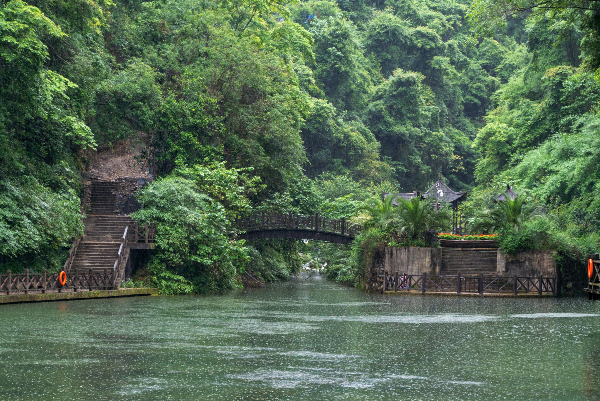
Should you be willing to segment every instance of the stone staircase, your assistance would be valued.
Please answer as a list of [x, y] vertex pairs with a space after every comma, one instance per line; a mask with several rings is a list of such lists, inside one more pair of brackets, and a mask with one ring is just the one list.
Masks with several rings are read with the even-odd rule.
[[462, 275], [481, 274], [496, 274], [497, 268], [497, 248], [456, 248], [444, 247], [442, 250], [442, 257], [441, 274], [446, 275], [455, 275], [459, 273]]
[[115, 193], [118, 189], [118, 184], [113, 182], [101, 181], [93, 180], [91, 183], [91, 194], [90, 215], [115, 215], [116, 197]]
[[[114, 269], [115, 262], [118, 258], [118, 254], [125, 229], [133, 222], [129, 216], [119, 216], [115, 214], [116, 192], [118, 188], [118, 183], [96, 181], [92, 181], [89, 212], [84, 220], [85, 229], [84, 235], [79, 244], [69, 272], [87, 272], [91, 269], [95, 270]], [[118, 270], [116, 284], [120, 285], [124, 272]], [[126, 259], [130, 249], [124, 249]], [[121, 266], [123, 270], [127, 260], [125, 259]]]

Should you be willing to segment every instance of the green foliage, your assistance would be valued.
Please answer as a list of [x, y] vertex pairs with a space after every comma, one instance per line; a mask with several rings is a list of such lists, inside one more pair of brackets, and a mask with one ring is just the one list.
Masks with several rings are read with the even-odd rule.
[[[318, 0], [320, 1], [302, 2], [294, 3], [290, 5], [290, 10], [295, 22], [302, 25], [309, 25], [320, 19], [327, 19], [330, 17], [337, 18], [341, 17], [342, 13], [337, 3], [335, 2], [324, 0]], [[312, 15], [312, 20], [308, 17]]]
[[531, 188], [532, 194], [544, 202], [569, 202], [575, 197], [597, 192], [600, 176], [598, 175], [597, 162], [598, 158], [597, 151], [599, 144], [598, 128], [600, 121], [597, 116], [589, 115], [583, 117], [576, 126], [576, 133], [569, 135], [559, 135], [545, 142], [540, 146], [525, 154], [519, 164], [505, 172], [506, 176], [520, 180], [523, 186]]
[[174, 172], [175, 175], [189, 179], [194, 181], [197, 188], [199, 188], [213, 200], [219, 203], [224, 207], [229, 219], [232, 220], [239, 215], [250, 210], [252, 206], [250, 202], [249, 197], [256, 193], [256, 188], [260, 180], [258, 177], [249, 177], [247, 174], [252, 172], [253, 168], [237, 169], [227, 169], [224, 162], [207, 162], [207, 165], [195, 165], [191, 167], [182, 166]]
[[369, 199], [363, 207], [361, 208], [366, 215], [363, 221], [363, 227], [367, 229], [376, 228], [388, 231], [397, 227], [398, 223], [398, 211], [393, 204], [394, 200], [394, 195], [388, 195], [383, 199]]
[[307, 118], [302, 130], [302, 136], [309, 162], [305, 170], [308, 176], [314, 177], [326, 171], [341, 175], [352, 173], [358, 180], [379, 181], [389, 178], [389, 167], [380, 161], [379, 152], [380, 144], [366, 127], [358, 121], [345, 121], [331, 104], [323, 100], [313, 99], [311, 113]]
[[360, 111], [366, 106], [367, 100], [366, 96], [372, 83], [372, 79], [369, 73], [368, 61], [363, 54], [356, 29], [352, 22], [339, 18], [331, 18], [319, 20], [312, 23], [309, 29], [315, 40], [314, 49], [316, 62], [315, 75], [316, 81], [322, 88], [330, 102], [338, 109], [352, 111]]
[[151, 129], [151, 124], [154, 111], [161, 107], [162, 100], [160, 87], [156, 84], [156, 73], [151, 66], [138, 59], [133, 59], [123, 70], [110, 76], [106, 81], [102, 82], [97, 90], [95, 110], [96, 108], [97, 117], [91, 127], [94, 131], [99, 133], [99, 138], [104, 141], [112, 141], [131, 137], [137, 131], [147, 131]]
[[47, 66], [49, 59], [49, 45], [65, 40], [65, 35], [61, 28], [37, 8], [17, 0], [0, 3], [0, 106], [0, 263], [3, 269], [19, 271], [24, 267], [39, 271], [45, 268], [55, 272], [64, 263], [65, 249], [72, 238], [80, 234], [82, 228], [79, 212], [79, 201], [76, 195], [80, 180], [76, 172], [75, 159], [78, 151], [96, 146], [92, 132], [73, 110], [68, 93], [76, 88], [75, 84]]
[[363, 206], [364, 215], [357, 221], [363, 221], [363, 230], [360, 235], [355, 238], [350, 259], [353, 270], [338, 266], [334, 262], [329, 273], [338, 280], [357, 285], [363, 281], [367, 271], [382, 255], [383, 249], [387, 246], [434, 246], [435, 238], [434, 232], [429, 231], [438, 228], [447, 228], [450, 216], [446, 210], [435, 211], [432, 203], [414, 197], [410, 201], [400, 198], [396, 199], [398, 206], [393, 206], [394, 196], [389, 194], [384, 200], [372, 199]]
[[[42, 185], [33, 177], [26, 176], [16, 181], [0, 180], [0, 253], [3, 257], [0, 261], [0, 265], [3, 270], [10, 269], [14, 272], [21, 271], [25, 267], [38, 272], [44, 269], [57, 272], [64, 262], [64, 249], [70, 247], [70, 240], [81, 234], [83, 229], [79, 213], [79, 201], [73, 190], [67, 188], [63, 191], [57, 193]], [[24, 264], [27, 260], [31, 264]]]
[[409, 240], [415, 240], [421, 237], [425, 238], [425, 232], [434, 229], [438, 229], [447, 228], [450, 218], [448, 211], [444, 209], [435, 211], [432, 202], [427, 202], [423, 201], [419, 198], [414, 198], [409, 200], [398, 198], [398, 216], [402, 222], [400, 233], [406, 233]]
[[529, 87], [523, 84], [523, 76], [508, 83], [499, 92], [499, 106], [487, 116], [488, 124], [480, 130], [472, 145], [485, 156], [478, 163], [476, 171], [477, 178], [482, 182], [490, 179], [501, 170], [505, 169], [518, 160], [517, 156], [538, 146], [555, 135], [561, 133], [571, 133], [581, 126], [581, 117], [592, 110], [599, 100], [600, 89], [589, 74], [581, 74], [568, 67], [557, 67], [546, 71], [540, 86]]
[[167, 270], [178, 273], [191, 281], [196, 292], [219, 291], [237, 287], [240, 273], [243, 273], [248, 252], [241, 242], [230, 239], [232, 232], [232, 226], [222, 205], [205, 194], [196, 181], [173, 174], [173, 175], [157, 180], [143, 190], [138, 199], [144, 208], [133, 214], [133, 218], [142, 222], [150, 221], [157, 223], [156, 245], [159, 252], [156, 257], [160, 263], [166, 265]]
[[393, 76], [376, 88], [370, 103], [366, 111], [365, 122], [382, 145], [382, 154], [393, 160], [394, 176], [401, 188], [412, 190], [427, 185], [445, 167], [452, 162], [453, 144], [439, 129], [439, 108], [432, 104], [433, 94], [429, 88], [422, 83], [424, 76], [419, 73], [409, 72], [397, 69]]
[[164, 295], [182, 295], [189, 294], [198, 289], [193, 284], [182, 276], [174, 273], [168, 270], [165, 265], [156, 260], [151, 263], [149, 271], [153, 274], [152, 283], [159, 290], [159, 294]]
[[497, 215], [496, 220], [501, 222], [502, 226], [508, 229], [511, 229], [518, 233], [519, 227], [522, 223], [525, 216], [524, 206], [526, 205], [526, 197], [522, 195], [518, 195], [513, 199], [507, 199], [501, 202], [498, 202]]
[[352, 245], [351, 262], [352, 260], [353, 272], [348, 272], [345, 268], [343, 272], [340, 268], [340, 275], [344, 282], [358, 286], [363, 282], [369, 269], [373, 266], [375, 262], [381, 255], [386, 245], [386, 241], [390, 234], [378, 228], [371, 229], [362, 231], [355, 239]]
[[246, 269], [252, 276], [266, 282], [289, 279], [291, 275], [297, 274], [300, 270], [301, 264], [299, 253], [301, 246], [296, 240], [282, 239], [278, 240], [257, 240], [248, 245], [248, 254], [250, 259], [247, 265]]
[[302, 164], [306, 159], [299, 132], [310, 107], [309, 97], [300, 89], [293, 65], [313, 62], [312, 39], [306, 30], [291, 22], [278, 23], [275, 13], [285, 19], [289, 14], [284, 4], [269, 2], [237, 1], [214, 4], [201, 4], [184, 0], [174, 0], [163, 3], [146, 3], [134, 11], [120, 10], [119, 17], [131, 19], [126, 27], [118, 24], [119, 34], [132, 39], [126, 45], [119, 42], [119, 54], [127, 57], [115, 72], [103, 82], [96, 98], [96, 128], [110, 138], [130, 135], [149, 136], [159, 173], [165, 175], [174, 169], [178, 160], [189, 165], [203, 163], [205, 158], [212, 160], [224, 160], [232, 167], [252, 167], [265, 185], [263, 199], [286, 188], [287, 181], [300, 174]]
[[[434, 227], [430, 205], [415, 201], [378, 214], [352, 250], [322, 247], [307, 251], [294, 242], [255, 244], [251, 249], [232, 239], [232, 220], [239, 214], [266, 210], [347, 218], [358, 215], [363, 202], [385, 192], [425, 190], [441, 173], [454, 189], [471, 190], [468, 202], [462, 206], [471, 230], [502, 231], [506, 250], [555, 247], [565, 266], [574, 266], [597, 233], [597, 149], [600, 49], [597, 15], [599, 3], [591, 0], [536, 2], [521, 0], [457, 2], [354, 0], [281, 2], [254, 0], [136, 2], [15, 0], [0, 3], [0, 260], [3, 268], [17, 268], [17, 260], [37, 269], [59, 267], [71, 237], [81, 232], [77, 195], [86, 153], [97, 145], [130, 138], [146, 146], [145, 155], [155, 163], [157, 180], [141, 198], [145, 207], [137, 217], [160, 222], [156, 276], [165, 282], [165, 292], [216, 291], [237, 286], [249, 259], [260, 277], [268, 280], [285, 278], [300, 268], [299, 251], [327, 260], [329, 273], [342, 282], [357, 284], [368, 261], [386, 244], [425, 244], [424, 230]], [[491, 200], [509, 182], [531, 197], [518, 214]], [[493, 31], [494, 35], [477, 41], [464, 25], [469, 3], [469, 18], [479, 32]], [[527, 210], [540, 202], [549, 215], [532, 218]]]
[[352, 245], [347, 245], [322, 243], [317, 245], [313, 243], [313, 246], [318, 246], [317, 253], [319, 256], [318, 261], [321, 265], [325, 265], [325, 271], [328, 278], [335, 281], [346, 285], [353, 286], [360, 285], [356, 270], [353, 264], [352, 255]]

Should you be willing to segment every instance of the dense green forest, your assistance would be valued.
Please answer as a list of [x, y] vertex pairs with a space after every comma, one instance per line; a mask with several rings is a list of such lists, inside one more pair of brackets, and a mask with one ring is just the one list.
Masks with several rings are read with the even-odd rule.
[[[572, 268], [598, 247], [600, 200], [595, 196], [600, 188], [600, 3], [590, 0], [544, 2], [542, 7], [528, 0], [431, 1], [427, 0], [358, 0], [277, 2], [270, 0], [158, 0], [38, 1], [0, 0], [0, 269], [60, 270], [72, 238], [83, 230], [79, 208], [83, 173], [96, 147], [128, 139], [142, 144], [156, 164], [156, 180], [139, 195], [143, 208], [134, 218], [159, 222], [158, 249], [145, 273], [166, 292], [217, 291], [238, 287], [244, 270], [264, 280], [285, 279], [313, 256], [327, 262], [331, 278], [358, 285], [370, 248], [392, 243], [423, 244], [425, 229], [447, 227], [446, 215], [430, 216], [418, 202], [400, 209], [423, 214], [419, 224], [398, 212], [391, 221], [380, 192], [424, 191], [440, 176], [455, 190], [469, 191], [469, 200], [461, 207], [470, 232], [500, 232], [502, 246], [511, 253], [524, 249], [557, 249], [561, 269]], [[354, 216], [368, 228], [352, 248], [298, 243], [291, 240], [247, 243], [235, 239], [234, 216], [264, 209], [341, 218]], [[510, 184], [521, 195], [508, 211], [490, 200]]]

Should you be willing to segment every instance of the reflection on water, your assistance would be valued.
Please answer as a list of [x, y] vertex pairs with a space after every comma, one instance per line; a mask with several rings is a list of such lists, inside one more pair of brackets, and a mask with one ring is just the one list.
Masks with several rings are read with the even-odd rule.
[[309, 279], [258, 289], [235, 292], [223, 296], [131, 298], [0, 306], [0, 362], [6, 372], [0, 376], [0, 399], [5, 400], [115, 400], [199, 400], [271, 400], [338, 399], [362, 400], [385, 399], [598, 399], [600, 395], [600, 303], [579, 299], [511, 299], [404, 296], [398, 297], [364, 293], [317, 279]]

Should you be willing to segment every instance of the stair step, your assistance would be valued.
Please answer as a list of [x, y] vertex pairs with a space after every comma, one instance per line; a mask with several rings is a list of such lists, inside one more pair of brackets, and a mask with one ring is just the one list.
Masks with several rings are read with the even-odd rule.
[[89, 213], [84, 220], [84, 238], [79, 246], [71, 267], [74, 271], [103, 270], [112, 271], [114, 264], [118, 257], [118, 252], [120, 248], [123, 234], [127, 226], [134, 221], [129, 217], [116, 215], [117, 192], [121, 188], [118, 183], [103, 181], [92, 181]]

